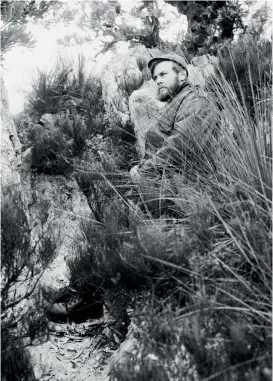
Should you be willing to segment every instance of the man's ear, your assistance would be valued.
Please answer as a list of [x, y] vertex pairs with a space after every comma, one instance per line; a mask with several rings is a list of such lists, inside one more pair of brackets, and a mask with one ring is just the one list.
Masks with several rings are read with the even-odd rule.
[[178, 79], [180, 84], [181, 84], [187, 79], [187, 75], [185, 70], [181, 70], [178, 74]]

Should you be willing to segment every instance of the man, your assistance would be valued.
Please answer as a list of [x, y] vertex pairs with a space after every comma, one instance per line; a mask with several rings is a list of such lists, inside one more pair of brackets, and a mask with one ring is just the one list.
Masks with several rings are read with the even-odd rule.
[[138, 166], [133, 167], [130, 173], [133, 179], [138, 180], [141, 178], [141, 174], [152, 169], [159, 169], [172, 167], [179, 171], [193, 172], [204, 159], [204, 150], [211, 138], [212, 131], [211, 114], [207, 99], [199, 95], [197, 91], [192, 87], [188, 81], [188, 70], [186, 62], [182, 57], [175, 54], [166, 54], [151, 59], [148, 63], [148, 68], [158, 88], [157, 93], [158, 100], [166, 102], [166, 106], [162, 114], [158, 116], [158, 120], [156, 125], [148, 131], [146, 138], [146, 154], [144, 158]]

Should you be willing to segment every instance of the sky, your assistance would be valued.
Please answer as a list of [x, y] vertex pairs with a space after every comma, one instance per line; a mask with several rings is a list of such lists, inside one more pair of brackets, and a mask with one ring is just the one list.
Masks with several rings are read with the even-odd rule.
[[[4, 82], [8, 92], [11, 113], [15, 115], [23, 110], [26, 94], [30, 89], [33, 78], [38, 68], [47, 70], [53, 67], [59, 55], [71, 60], [77, 56], [79, 52], [83, 53], [87, 61], [87, 67], [91, 72], [99, 73], [104, 64], [108, 62], [112, 55], [111, 51], [99, 56], [95, 62], [94, 57], [100, 49], [100, 45], [96, 42], [92, 44], [88, 43], [79, 46], [67, 47], [63, 47], [57, 44], [57, 38], [62, 37], [71, 32], [84, 33], [79, 29], [75, 29], [75, 25], [67, 26], [61, 23], [49, 30], [37, 25], [32, 25], [30, 29], [37, 39], [35, 48], [27, 49], [19, 47], [15, 48], [6, 54], [2, 70]], [[168, 19], [168, 27], [161, 32], [161, 38], [172, 41], [180, 30], [186, 32], [187, 26], [186, 16], [178, 15], [176, 9], [169, 4], [165, 9], [165, 19]], [[127, 0], [119, 0], [122, 7], [126, 7], [128, 10], [134, 6], [137, 1]], [[118, 48], [120, 52], [125, 52], [128, 48], [126, 44], [121, 43]], [[262, 5], [265, 1], [257, 1], [255, 8]], [[75, 3], [71, 2], [71, 7], [75, 6]], [[165, 5], [163, 0], [158, 0]]]

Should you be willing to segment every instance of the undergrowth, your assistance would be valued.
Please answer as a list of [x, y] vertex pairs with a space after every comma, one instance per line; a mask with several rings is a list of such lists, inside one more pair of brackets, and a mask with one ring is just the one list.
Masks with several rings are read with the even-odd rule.
[[[115, 119], [107, 120], [102, 93], [102, 87], [100, 79], [92, 74], [87, 74], [86, 62], [83, 56], [79, 55], [75, 69], [71, 63], [59, 60], [52, 71], [39, 71], [33, 81], [32, 90], [29, 94], [26, 107], [23, 113], [15, 118], [20, 138], [24, 150], [31, 147], [32, 167], [36, 171], [52, 175], [57, 174], [69, 175], [73, 172], [74, 160], [81, 160], [87, 152], [98, 150], [92, 158], [94, 162], [100, 148], [98, 144], [98, 137], [102, 138], [102, 144], [111, 146], [111, 154], [115, 155], [116, 163], [120, 169], [129, 170], [137, 158], [133, 126], [129, 121], [124, 127]], [[115, 126], [114, 130], [111, 126]]]
[[[127, 293], [129, 302], [140, 291], [147, 291], [147, 300], [135, 308], [133, 319], [142, 331], [138, 338], [138, 352], [113, 368], [112, 380], [184, 379], [217, 380], [269, 380], [271, 376], [271, 243], [272, 184], [271, 99], [268, 95], [271, 82], [248, 69], [248, 96], [252, 97], [251, 105], [245, 98], [244, 91], [236, 74], [231, 84], [220, 71], [209, 82], [207, 88], [211, 111], [218, 133], [210, 136], [210, 144], [202, 148], [202, 166], [189, 160], [185, 164], [181, 156], [182, 169], [187, 167], [187, 173], [183, 172], [177, 167], [166, 167], [162, 174], [152, 173], [142, 181], [145, 186], [133, 187], [129, 190], [124, 176], [121, 183], [107, 178], [105, 169], [86, 168], [80, 181], [93, 198], [93, 208], [100, 208], [100, 216], [95, 223], [89, 222], [83, 229], [82, 245], [76, 257], [69, 265], [73, 284], [79, 289], [98, 288], [102, 299], [109, 290]], [[202, 147], [201, 137], [195, 134], [194, 149]], [[253, 41], [252, 60], [260, 58]], [[192, 365], [189, 370], [183, 357], [185, 352]], [[99, 180], [93, 176], [98, 172], [104, 173], [104, 177]], [[95, 180], [98, 188], [97, 196], [92, 190]], [[115, 167], [109, 167], [108, 173], [117, 174]], [[236, 71], [238, 64], [236, 59], [233, 63]]]
[[[207, 136], [207, 143], [204, 147], [204, 134], [196, 134], [194, 128], [187, 158], [178, 151], [179, 165], [166, 165], [143, 174], [139, 184], [133, 184], [128, 173], [136, 158], [132, 128], [111, 130], [104, 117], [104, 110], [101, 106], [101, 88], [99, 83], [83, 74], [83, 62], [79, 60], [79, 71], [76, 76], [65, 67], [50, 77], [41, 75], [32, 95], [29, 112], [38, 120], [45, 113], [55, 114], [54, 123], [47, 127], [37, 124], [29, 132], [32, 145], [32, 165], [38, 172], [73, 174], [86, 197], [94, 218], [82, 224], [82, 234], [75, 245], [75, 255], [68, 263], [72, 285], [83, 297], [90, 297], [116, 311], [115, 318], [128, 325], [127, 307], [132, 306], [134, 310], [131, 322], [136, 333], [138, 344], [137, 350], [112, 369], [111, 380], [179, 380], [266, 381], [271, 379], [271, 322], [272, 214], [271, 53], [268, 44], [245, 38], [223, 51], [217, 75], [209, 80], [206, 88], [212, 123], [205, 132], [216, 131]], [[140, 293], [145, 298], [138, 302]]]
[[56, 245], [51, 233], [41, 222], [43, 229], [39, 232], [30, 229], [22, 200], [19, 192], [14, 189], [2, 189], [1, 208], [1, 372], [2, 378], [8, 381], [15, 380], [35, 380], [30, 357], [27, 349], [28, 345], [40, 343], [48, 339], [48, 323], [43, 311], [40, 294], [37, 285], [45, 270], [54, 257], [56, 249]]

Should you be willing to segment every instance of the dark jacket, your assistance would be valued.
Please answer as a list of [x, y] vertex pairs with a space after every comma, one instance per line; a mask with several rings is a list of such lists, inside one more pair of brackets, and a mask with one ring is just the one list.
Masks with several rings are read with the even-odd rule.
[[185, 170], [189, 163], [192, 165], [204, 160], [203, 156], [208, 153], [208, 149], [215, 132], [212, 113], [210, 109], [208, 100], [204, 96], [200, 96], [198, 93], [189, 83], [185, 82], [178, 93], [171, 101], [167, 103], [166, 107], [159, 117], [156, 126], [149, 130], [146, 137], [146, 141], [147, 159], [152, 153], [155, 167], [169, 164], [178, 166], [180, 170]]

